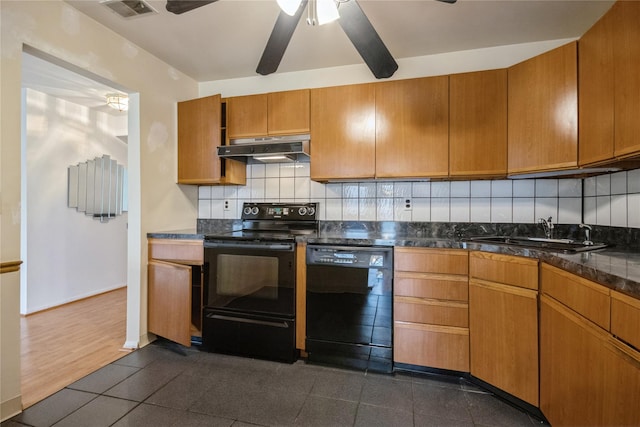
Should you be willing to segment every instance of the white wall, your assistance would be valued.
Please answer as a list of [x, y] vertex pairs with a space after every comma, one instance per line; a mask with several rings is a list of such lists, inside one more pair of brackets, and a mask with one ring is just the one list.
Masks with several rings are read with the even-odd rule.
[[[198, 97], [197, 82], [73, 8], [62, 0], [36, 0], [32, 1], [0, 1], [0, 110], [0, 193], [1, 197], [0, 226], [1, 237], [0, 254], [2, 262], [20, 260], [21, 162], [21, 67], [23, 45], [27, 45], [101, 78], [111, 86], [125, 88], [130, 95], [128, 160], [129, 164], [129, 201], [127, 255], [127, 342], [122, 344], [132, 346], [147, 343], [146, 276], [147, 245], [146, 234], [152, 231], [193, 227], [197, 216], [197, 186], [177, 186], [177, 119], [176, 102]], [[0, 419], [4, 420], [21, 410], [20, 381], [19, 273], [7, 273], [0, 277]]]
[[[446, 53], [412, 58], [398, 59], [399, 68], [390, 80], [443, 75], [492, 69], [505, 68], [570, 42], [576, 39], [561, 39], [557, 40], [494, 47], [474, 50]], [[380, 81], [375, 79], [365, 64], [299, 72], [283, 73], [262, 76], [205, 82], [199, 84], [200, 96], [220, 94], [224, 97], [308, 88], [324, 87]]]
[[117, 116], [62, 100], [34, 90], [26, 89], [25, 145], [26, 165], [23, 175], [23, 182], [26, 186], [26, 199], [23, 203], [23, 219], [26, 223], [26, 231], [22, 241], [27, 243], [23, 251], [21, 313], [27, 314], [125, 286], [127, 270], [127, 213], [103, 223], [67, 206], [67, 167], [106, 154], [127, 168], [127, 144], [116, 137], [127, 133], [127, 115]]

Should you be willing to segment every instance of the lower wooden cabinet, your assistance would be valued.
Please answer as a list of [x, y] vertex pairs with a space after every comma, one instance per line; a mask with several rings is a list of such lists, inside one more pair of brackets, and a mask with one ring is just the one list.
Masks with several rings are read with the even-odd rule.
[[394, 254], [394, 362], [464, 372], [469, 372], [468, 265], [468, 252], [464, 250], [420, 248], [396, 248]]
[[404, 363], [421, 366], [465, 372], [469, 372], [469, 328], [464, 328], [398, 321], [394, 321], [394, 361]]
[[640, 390], [640, 352], [634, 350], [615, 339], [606, 331], [552, 298], [542, 294], [540, 312], [541, 328], [540, 345], [541, 350], [540, 399], [540, 408], [553, 426], [640, 426], [640, 412], [637, 407]]
[[623, 426], [640, 425], [640, 411], [636, 410], [640, 392], [640, 352], [624, 340], [634, 340], [634, 328], [626, 327], [638, 319], [636, 309], [640, 306], [635, 299], [626, 297], [601, 285], [544, 263], [541, 269], [540, 328], [540, 408], [553, 426]]
[[538, 321], [537, 260], [513, 256], [478, 252], [470, 252], [469, 309], [470, 351], [470, 370], [472, 375], [534, 406], [538, 406]]
[[202, 270], [204, 255], [203, 240], [153, 239], [149, 239], [148, 284], [148, 331], [162, 337], [188, 347], [191, 345], [192, 336], [201, 336], [202, 316], [202, 293], [203, 277]]

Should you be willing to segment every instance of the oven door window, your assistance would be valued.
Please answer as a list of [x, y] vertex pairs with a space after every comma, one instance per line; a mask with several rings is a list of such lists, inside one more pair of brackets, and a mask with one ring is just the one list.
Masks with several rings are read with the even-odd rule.
[[250, 256], [242, 255], [220, 254], [217, 258], [217, 297], [233, 299], [247, 297], [270, 300], [278, 300], [278, 258], [263, 256]]

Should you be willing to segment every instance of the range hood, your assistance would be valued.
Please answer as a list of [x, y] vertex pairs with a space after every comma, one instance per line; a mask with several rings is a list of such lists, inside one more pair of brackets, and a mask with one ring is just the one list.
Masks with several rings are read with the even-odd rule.
[[217, 152], [219, 157], [235, 160], [247, 163], [275, 163], [300, 162], [309, 162], [309, 150], [310, 134], [298, 135], [276, 136], [254, 138], [238, 139], [229, 140], [231, 144], [217, 147]]

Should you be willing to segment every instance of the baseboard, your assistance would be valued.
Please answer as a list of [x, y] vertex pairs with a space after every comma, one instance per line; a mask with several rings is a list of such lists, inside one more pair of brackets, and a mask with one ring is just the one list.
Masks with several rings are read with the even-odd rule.
[[117, 286], [102, 289], [89, 293], [72, 297], [55, 303], [55, 304], [44, 306], [31, 310], [26, 313], [21, 313], [21, 315], [26, 316], [57, 308], [69, 304], [73, 303], [107, 293], [121, 289], [127, 287], [127, 285], [115, 285]]
[[22, 412], [22, 403], [21, 394], [15, 397], [6, 401], [1, 402], [0, 407], [0, 422], [3, 422], [16, 415]]

